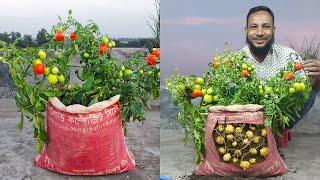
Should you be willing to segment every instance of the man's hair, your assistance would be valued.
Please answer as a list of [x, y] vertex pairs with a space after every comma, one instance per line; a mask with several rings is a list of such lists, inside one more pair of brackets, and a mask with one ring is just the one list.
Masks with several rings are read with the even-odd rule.
[[247, 27], [248, 25], [248, 20], [250, 15], [256, 12], [261, 11], [265, 11], [267, 12], [271, 15], [273, 23], [274, 26], [274, 15], [270, 8], [266, 6], [256, 6], [258, 7], [254, 7], [250, 9], [247, 15], [246, 24]]

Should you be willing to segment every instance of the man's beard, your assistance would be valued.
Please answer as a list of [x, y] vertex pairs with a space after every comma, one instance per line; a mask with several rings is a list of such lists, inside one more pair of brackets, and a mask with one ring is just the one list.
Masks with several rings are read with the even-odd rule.
[[246, 40], [246, 41], [249, 46], [251, 53], [257, 56], [262, 57], [266, 57], [270, 50], [274, 42], [274, 35], [272, 35], [272, 38], [267, 42], [265, 46], [261, 47], [256, 47], [253, 43], [248, 37], [247, 35]]

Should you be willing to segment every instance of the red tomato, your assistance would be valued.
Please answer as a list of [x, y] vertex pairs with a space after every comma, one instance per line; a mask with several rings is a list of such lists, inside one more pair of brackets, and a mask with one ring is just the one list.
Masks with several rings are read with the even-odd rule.
[[72, 40], [74, 40], [79, 36], [73, 32], [70, 33], [70, 39]]
[[44, 74], [45, 72], [45, 66], [42, 64], [38, 64], [34, 65], [34, 68], [33, 69], [35, 74]]
[[100, 55], [104, 55], [107, 51], [109, 48], [107, 44], [100, 44], [99, 49], [99, 53]]
[[243, 69], [241, 73], [242, 76], [245, 77], [249, 77], [249, 75], [250, 75], [248, 70], [247, 69]]
[[148, 64], [151, 65], [156, 65], [157, 63], [156, 56], [151, 54], [149, 55], [148, 55], [146, 59]]
[[64, 36], [62, 32], [58, 31], [55, 33], [55, 39], [57, 42], [61, 42], [64, 41]]
[[295, 70], [298, 71], [302, 69], [303, 67], [301, 63], [295, 63], [294, 66]]
[[156, 49], [155, 48], [151, 54], [157, 57], [158, 58], [160, 58], [160, 51]]
[[215, 70], [216, 69], [219, 67], [220, 63], [219, 61], [214, 61], [213, 65]]
[[292, 72], [291, 71], [287, 71], [283, 73], [283, 78], [287, 80], [289, 80], [289, 81], [294, 79], [294, 76]]
[[288, 79], [289, 81], [294, 79], [294, 77], [293, 73], [289, 73], [287, 77], [287, 81]]
[[200, 89], [194, 89], [192, 93], [192, 97], [194, 97], [194, 98], [202, 96], [202, 93]]

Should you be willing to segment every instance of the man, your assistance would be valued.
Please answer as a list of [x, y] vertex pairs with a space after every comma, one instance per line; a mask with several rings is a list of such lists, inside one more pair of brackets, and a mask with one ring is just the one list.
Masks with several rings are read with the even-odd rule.
[[[294, 50], [290, 48], [286, 47], [274, 42], [274, 37], [276, 29], [274, 25], [274, 16], [272, 11], [268, 7], [264, 6], [256, 6], [258, 7], [251, 8], [247, 15], [246, 25], [245, 29], [246, 37], [246, 41], [248, 45], [241, 50], [242, 51], [246, 52], [248, 58], [248, 62], [256, 66], [256, 73], [261, 79], [265, 80], [271, 76], [275, 75], [279, 70], [285, 67], [289, 61], [295, 60], [302, 61], [301, 56]], [[312, 107], [318, 91], [320, 90], [320, 61], [313, 59], [303, 60], [303, 69], [309, 72], [309, 74], [313, 88], [308, 100], [303, 109], [301, 113], [302, 118]], [[297, 123], [299, 119], [297, 117], [296, 121], [292, 122], [289, 126], [290, 129]]]

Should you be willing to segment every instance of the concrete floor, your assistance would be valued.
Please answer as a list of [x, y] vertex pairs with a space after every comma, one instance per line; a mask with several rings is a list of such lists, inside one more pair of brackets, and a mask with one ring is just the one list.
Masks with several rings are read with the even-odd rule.
[[[62, 179], [69, 179], [67, 180], [76, 179], [93, 179], [92, 177], [68, 176], [48, 171], [34, 166], [33, 161], [36, 156], [34, 141], [31, 131], [27, 123], [24, 131], [21, 133], [18, 132], [17, 125], [19, 120], [17, 112], [8, 108], [3, 108], [13, 102], [2, 100], [1, 99], [0, 112], [0, 179], [10, 180], [13, 179], [33, 179], [45, 180]], [[143, 124], [135, 122], [129, 124], [128, 133], [126, 141], [128, 148], [134, 155], [137, 164], [134, 170], [116, 175], [102, 176], [94, 176], [94, 179], [106, 179], [114, 180], [125, 179], [144, 180], [159, 179], [160, 163], [160, 134], [159, 136], [160, 120], [159, 107], [154, 107], [153, 111], [147, 111], [146, 116], [146, 120]], [[8, 102], [7, 105], [4, 105], [4, 102]]]
[[[194, 162], [194, 149], [193, 142], [189, 141], [185, 146], [182, 141], [183, 135], [183, 130], [172, 130], [168, 129], [160, 131], [160, 147], [161, 145], [160, 174], [163, 175], [170, 176], [174, 179], [221, 179], [220, 177], [212, 176], [198, 176], [192, 175], [193, 171], [197, 166]], [[304, 134], [298, 133], [292, 135], [292, 141], [290, 141], [288, 148], [283, 150], [285, 155], [285, 160], [288, 167], [288, 173], [285, 175], [273, 178], [267, 178], [277, 180], [283, 179], [302, 180], [315, 180], [320, 178], [320, 134]], [[246, 179], [236, 177], [230, 178], [225, 179]], [[248, 179], [254, 179], [253, 177]]]

